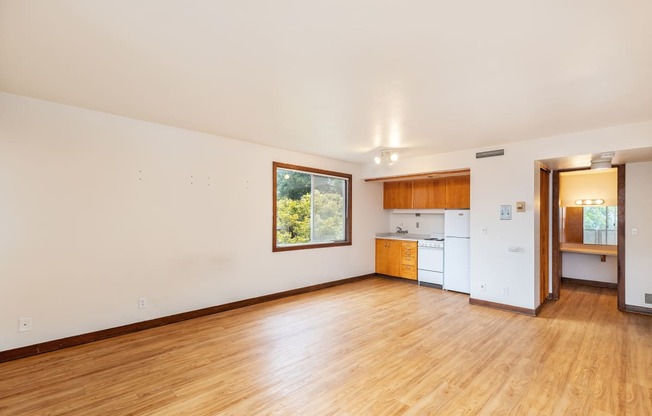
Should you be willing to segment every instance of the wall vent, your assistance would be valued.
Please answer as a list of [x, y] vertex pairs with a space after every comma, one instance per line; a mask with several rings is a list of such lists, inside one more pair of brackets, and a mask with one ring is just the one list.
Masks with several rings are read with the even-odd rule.
[[504, 149], [496, 149], [498, 150], [494, 150], [479, 152], [476, 153], [476, 159], [492, 157], [501, 156], [503, 156], [505, 153]]
[[645, 303], [650, 304], [652, 304], [652, 294], [648, 293], [645, 293]]

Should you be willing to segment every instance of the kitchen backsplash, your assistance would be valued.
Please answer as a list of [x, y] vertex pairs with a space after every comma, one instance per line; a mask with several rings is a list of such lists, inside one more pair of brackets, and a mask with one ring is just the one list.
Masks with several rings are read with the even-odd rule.
[[421, 214], [420, 216], [416, 216], [416, 214], [402, 214], [391, 213], [389, 216], [389, 232], [396, 232], [396, 227], [400, 227], [404, 230], [408, 230], [412, 234], [444, 234], [444, 214]]

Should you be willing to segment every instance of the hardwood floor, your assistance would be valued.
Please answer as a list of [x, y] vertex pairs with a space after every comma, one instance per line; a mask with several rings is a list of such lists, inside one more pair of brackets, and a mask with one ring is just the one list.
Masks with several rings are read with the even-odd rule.
[[540, 317], [534, 318], [468, 304], [467, 296], [388, 279], [374, 278], [353, 283], [32, 357], [0, 364], [0, 415], [12, 415], [476, 415], [652, 415], [652, 317], [618, 312], [616, 290], [563, 284], [560, 302], [546, 304]]

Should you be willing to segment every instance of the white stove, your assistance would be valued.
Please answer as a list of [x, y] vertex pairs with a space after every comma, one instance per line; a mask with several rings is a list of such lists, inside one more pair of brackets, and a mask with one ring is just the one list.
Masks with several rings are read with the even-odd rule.
[[443, 285], [444, 239], [440, 238], [429, 238], [427, 239], [418, 240], [418, 280], [419, 284], [424, 284], [441, 288]]

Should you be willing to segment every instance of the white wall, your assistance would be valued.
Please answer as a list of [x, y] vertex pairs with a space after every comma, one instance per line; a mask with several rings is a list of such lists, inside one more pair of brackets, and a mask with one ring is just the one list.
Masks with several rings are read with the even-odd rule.
[[[374, 272], [374, 234], [387, 223], [387, 215], [382, 209], [382, 183], [364, 183], [357, 165], [238, 141], [0, 93], [0, 351], [8, 349], [267, 294]], [[353, 174], [353, 246], [271, 253], [272, 160]], [[33, 317], [33, 331], [17, 333], [18, 318]], [[148, 297], [149, 308], [137, 309], [137, 298]]]
[[[627, 278], [625, 290], [626, 296], [626, 303], [629, 305], [652, 308], [652, 305], [644, 303], [644, 293], [652, 293], [652, 175], [652, 162], [628, 164], [626, 170], [626, 263], [625, 269]], [[632, 228], [637, 228], [637, 235], [632, 235]]]
[[390, 213], [389, 218], [389, 230], [380, 230], [380, 232], [396, 232], [396, 227], [400, 227], [404, 230], [406, 230], [411, 234], [421, 234], [425, 235], [436, 234], [444, 235], [444, 217], [443, 213], [439, 214], [422, 214], [418, 217], [413, 213]]
[[[364, 176], [369, 178], [453, 169], [470, 168], [471, 172], [471, 297], [531, 309], [538, 307], [539, 274], [538, 247], [539, 230], [535, 216], [538, 187], [538, 166], [536, 161], [541, 160], [629, 149], [646, 148], [652, 146], [652, 121], [629, 125], [506, 144], [488, 149], [476, 149], [409, 159], [402, 158], [392, 166], [365, 165]], [[644, 275], [649, 268], [649, 261], [639, 256], [631, 255], [628, 248], [627, 282], [629, 287], [646, 284]], [[512, 221], [500, 221], [499, 216], [499, 205], [504, 204], [513, 204], [520, 200], [526, 201], [526, 213], [513, 213]], [[475, 151], [505, 148], [506, 156], [484, 159], [475, 159]], [[649, 204], [641, 206], [638, 200], [631, 200], [628, 192], [627, 209], [635, 205], [649, 210]], [[625, 302], [635, 304], [636, 295], [628, 290]], [[521, 251], [514, 253], [507, 250], [508, 245], [519, 246]], [[479, 282], [486, 282], [486, 291], [479, 291]], [[640, 178], [640, 182], [649, 188], [649, 174], [646, 181]], [[486, 235], [481, 234], [481, 229], [486, 226], [488, 231]], [[628, 187], [633, 173], [628, 171]], [[508, 288], [508, 294], [504, 294], [503, 288]]]
[[602, 262], [600, 255], [578, 253], [562, 252], [562, 277], [585, 280], [617, 284], [618, 272], [617, 268], [618, 262], [616, 256], [606, 256], [605, 262]]

